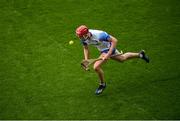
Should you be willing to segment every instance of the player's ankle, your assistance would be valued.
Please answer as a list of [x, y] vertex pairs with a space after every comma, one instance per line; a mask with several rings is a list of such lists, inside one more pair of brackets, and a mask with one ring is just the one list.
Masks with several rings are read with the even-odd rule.
[[139, 53], [139, 58], [143, 58], [143, 54], [141, 53]]

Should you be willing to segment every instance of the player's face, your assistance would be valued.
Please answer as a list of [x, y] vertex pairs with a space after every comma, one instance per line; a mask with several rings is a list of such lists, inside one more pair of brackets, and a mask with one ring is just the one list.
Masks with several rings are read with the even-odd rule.
[[82, 36], [84, 40], [85, 39], [86, 40], [90, 38], [90, 34], [88, 33]]

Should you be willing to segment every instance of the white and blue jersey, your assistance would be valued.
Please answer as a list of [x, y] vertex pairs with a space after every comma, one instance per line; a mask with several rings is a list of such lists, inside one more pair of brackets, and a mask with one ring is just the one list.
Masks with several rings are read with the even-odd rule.
[[[92, 35], [89, 39], [83, 40], [81, 40], [82, 44], [85, 45], [92, 45], [96, 47], [97, 47], [98, 50], [102, 53], [102, 52], [106, 52], [109, 51], [109, 50], [111, 46], [111, 42], [108, 41], [108, 40], [110, 37], [111, 36], [107, 33], [103, 31], [99, 30], [95, 30], [89, 29], [89, 31]], [[115, 52], [115, 49], [114, 50]]]

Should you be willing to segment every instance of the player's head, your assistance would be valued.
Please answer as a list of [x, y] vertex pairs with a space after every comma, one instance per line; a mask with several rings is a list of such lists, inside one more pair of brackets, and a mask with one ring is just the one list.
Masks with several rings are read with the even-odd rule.
[[82, 38], [87, 39], [89, 31], [88, 27], [84, 25], [80, 25], [82, 26], [77, 27], [76, 31], [76, 35], [80, 38]]

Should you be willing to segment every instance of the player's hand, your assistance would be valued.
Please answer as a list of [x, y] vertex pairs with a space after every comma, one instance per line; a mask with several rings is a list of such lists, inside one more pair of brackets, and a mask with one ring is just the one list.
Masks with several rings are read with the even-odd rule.
[[110, 58], [108, 54], [107, 54], [101, 58], [103, 59], [101, 60], [108, 60]]

